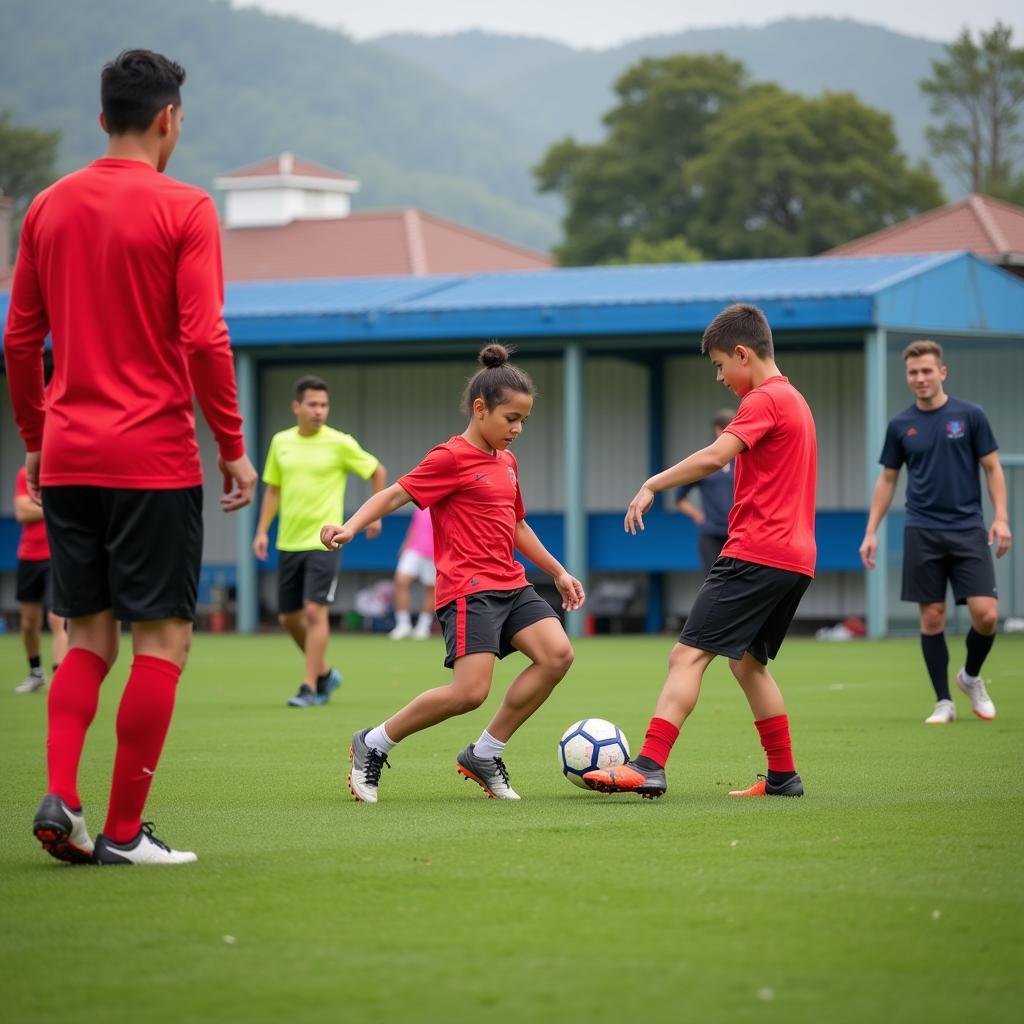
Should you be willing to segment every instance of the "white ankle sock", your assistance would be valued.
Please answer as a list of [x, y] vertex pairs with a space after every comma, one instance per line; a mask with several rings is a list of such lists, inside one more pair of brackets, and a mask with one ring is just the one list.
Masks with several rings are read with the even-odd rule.
[[395, 618], [396, 626], [400, 626], [411, 627], [411, 619], [410, 612], [407, 610], [403, 611], [399, 610], [395, 612]]
[[383, 753], [388, 753], [397, 744], [388, 735], [385, 728], [385, 723], [383, 723], [375, 728], [370, 730], [366, 736], [364, 741], [368, 747], [379, 750]]
[[500, 757], [506, 745], [506, 742], [498, 741], [485, 729], [474, 745], [474, 755], [481, 758], [492, 759]]

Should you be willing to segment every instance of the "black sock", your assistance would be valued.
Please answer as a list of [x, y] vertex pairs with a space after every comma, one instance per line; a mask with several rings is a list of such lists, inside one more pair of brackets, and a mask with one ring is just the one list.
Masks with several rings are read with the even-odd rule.
[[921, 633], [921, 646], [924, 659], [937, 700], [950, 700], [951, 696], [948, 682], [948, 668], [949, 656], [944, 633], [930, 635]]
[[643, 755], [639, 755], [634, 759], [633, 763], [644, 770], [651, 771], [661, 769], [665, 767], [652, 759]]
[[767, 774], [768, 782], [774, 787], [785, 783], [796, 775], [796, 771], [777, 771], [768, 769]]
[[977, 633], [972, 626], [969, 630], [966, 639], [966, 660], [964, 670], [968, 676], [979, 676], [983, 664], [994, 642], [995, 634], [985, 635]]
[[37, 655], [28, 657], [28, 661], [31, 672], [38, 675], [41, 671], [41, 656]]
[[321, 675], [317, 676], [317, 682], [318, 686], [325, 683], [329, 677], [332, 670], [329, 668], [326, 672]]

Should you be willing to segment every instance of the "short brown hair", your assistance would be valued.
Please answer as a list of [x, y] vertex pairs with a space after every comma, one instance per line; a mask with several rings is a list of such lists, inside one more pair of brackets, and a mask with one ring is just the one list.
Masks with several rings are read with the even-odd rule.
[[325, 380], [317, 376], [311, 375], [306, 375], [299, 378], [296, 382], [294, 392], [295, 400], [301, 403], [303, 401], [305, 393], [310, 390], [317, 391], [329, 392], [328, 386]]
[[749, 348], [761, 359], [772, 358], [774, 354], [772, 333], [766, 317], [762, 310], [753, 305], [739, 303], [730, 306], [719, 313], [704, 332], [701, 349], [703, 355], [714, 349], [728, 353], [734, 351], [736, 345], [743, 345]]
[[904, 363], [909, 359], [929, 355], [934, 355], [940, 367], [944, 365], [943, 349], [940, 344], [932, 340], [922, 339], [913, 342], [904, 349], [903, 356]]

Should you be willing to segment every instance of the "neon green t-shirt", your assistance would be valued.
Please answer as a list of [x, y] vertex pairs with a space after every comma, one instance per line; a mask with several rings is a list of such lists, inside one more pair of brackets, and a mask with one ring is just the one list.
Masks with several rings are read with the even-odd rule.
[[322, 549], [318, 532], [327, 523], [341, 524], [343, 519], [344, 494], [348, 473], [354, 472], [364, 479], [371, 478], [379, 463], [378, 459], [364, 450], [352, 436], [325, 426], [311, 436], [301, 436], [297, 426], [275, 434], [271, 441], [263, 473], [262, 482], [280, 488], [279, 524], [276, 547], [282, 551], [302, 551]]

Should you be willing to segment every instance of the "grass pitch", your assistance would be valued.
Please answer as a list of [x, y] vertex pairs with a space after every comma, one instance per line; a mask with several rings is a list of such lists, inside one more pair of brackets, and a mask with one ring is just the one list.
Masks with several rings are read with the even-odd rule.
[[[1000, 637], [986, 667], [1000, 718], [978, 722], [957, 694], [960, 722], [937, 728], [921, 724], [933, 704], [916, 641], [835, 644], [789, 641], [777, 665], [808, 795], [802, 800], [736, 801], [725, 796], [764, 767], [743, 695], [722, 663], [711, 667], [700, 703], [672, 755], [668, 796], [654, 803], [582, 792], [563, 779], [556, 766], [557, 739], [573, 720], [598, 715], [620, 723], [637, 752], [661, 682], [671, 638], [592, 638], [577, 643], [577, 663], [557, 693], [511, 743], [506, 756], [522, 803], [493, 802], [455, 773], [454, 754], [477, 735], [523, 659], [500, 663], [491, 697], [484, 709], [410, 739], [395, 750], [376, 807], [351, 803], [344, 782], [349, 737], [357, 727], [376, 724], [422, 688], [447, 680], [440, 641], [395, 643], [381, 637], [335, 637], [331, 654], [347, 679], [328, 707], [298, 710], [283, 706], [296, 687], [297, 656], [283, 637], [198, 637], [148, 811], [161, 837], [200, 854], [198, 865], [164, 869], [72, 869], [44, 856], [29, 831], [43, 787], [44, 698], [11, 693], [24, 668], [17, 637], [0, 637], [0, 1011], [7, 1022], [433, 1021], [759, 1021], [1017, 1021], [1024, 996], [1024, 817], [1021, 806], [1024, 638]], [[102, 828], [113, 748], [113, 718], [129, 660], [126, 652], [108, 680], [87, 747], [80, 788], [93, 835]], [[962, 640], [952, 640], [952, 672], [961, 662]]]

